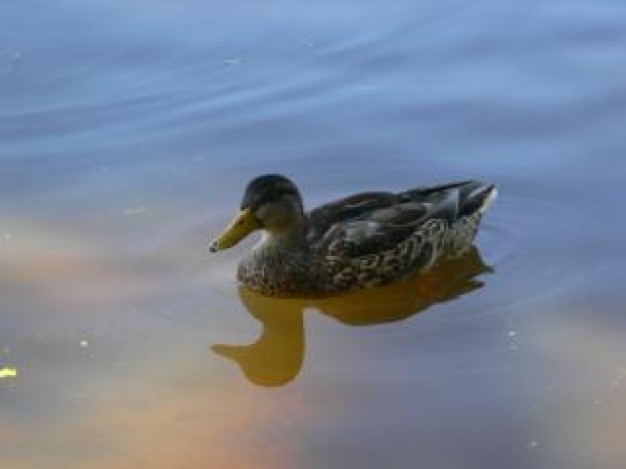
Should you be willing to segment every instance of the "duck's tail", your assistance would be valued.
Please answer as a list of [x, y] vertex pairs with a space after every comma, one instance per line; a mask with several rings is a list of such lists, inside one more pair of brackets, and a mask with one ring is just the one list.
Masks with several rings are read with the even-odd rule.
[[489, 185], [485, 190], [483, 194], [481, 195], [482, 201], [478, 209], [481, 214], [485, 213], [495, 201], [497, 199], [498, 193], [497, 189], [495, 185]]
[[494, 184], [487, 184], [477, 181], [468, 181], [464, 187], [461, 187], [460, 202], [460, 215], [468, 216], [475, 213], [484, 214], [497, 198], [498, 193]]

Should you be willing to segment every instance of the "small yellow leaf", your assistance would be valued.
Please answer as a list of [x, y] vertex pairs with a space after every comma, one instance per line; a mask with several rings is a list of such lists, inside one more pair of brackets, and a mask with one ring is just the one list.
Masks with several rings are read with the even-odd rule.
[[5, 368], [0, 368], [0, 379], [10, 378], [14, 378], [18, 375], [18, 371], [16, 368], [12, 367], [3, 367]]

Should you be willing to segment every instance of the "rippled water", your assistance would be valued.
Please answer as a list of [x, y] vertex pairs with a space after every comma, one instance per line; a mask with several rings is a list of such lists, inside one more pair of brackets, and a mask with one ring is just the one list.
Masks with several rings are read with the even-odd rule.
[[[231, 2], [187, 0], [79, 1], [7, 0], [0, 8], [0, 451], [0, 467], [361, 467], [618, 469], [626, 466], [626, 357], [623, 283], [626, 224], [622, 190], [626, 177], [626, 5], [620, 1], [435, 1]], [[501, 196], [484, 221], [475, 252], [424, 277], [377, 290], [324, 301], [272, 300], [252, 295], [234, 282], [235, 265], [250, 244], [210, 257], [204, 243], [230, 219], [248, 179], [263, 172], [283, 172], [298, 182], [309, 206], [359, 190], [395, 190], [470, 176], [497, 183]]]

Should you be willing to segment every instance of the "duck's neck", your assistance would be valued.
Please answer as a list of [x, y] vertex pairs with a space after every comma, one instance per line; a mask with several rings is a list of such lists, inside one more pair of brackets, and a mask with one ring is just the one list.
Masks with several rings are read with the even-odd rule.
[[305, 220], [300, 221], [302, 222], [295, 223], [288, 228], [280, 231], [263, 231], [262, 237], [258, 244], [254, 248], [255, 254], [260, 255], [271, 255], [288, 254], [288, 253], [301, 250], [305, 244], [305, 239], [307, 231], [307, 226]]
[[274, 295], [279, 292], [295, 291], [299, 289], [302, 282], [310, 277], [309, 252], [306, 241], [307, 228], [305, 223], [280, 232], [270, 231], [265, 231], [262, 238], [249, 255], [240, 264], [237, 275], [238, 279], [254, 290], [267, 295]]

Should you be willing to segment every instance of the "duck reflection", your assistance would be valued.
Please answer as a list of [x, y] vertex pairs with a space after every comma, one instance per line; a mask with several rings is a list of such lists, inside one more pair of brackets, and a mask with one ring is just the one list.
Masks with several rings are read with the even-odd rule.
[[357, 326], [373, 325], [403, 320], [421, 312], [436, 304], [452, 300], [484, 286], [477, 276], [494, 270], [485, 264], [477, 248], [473, 247], [462, 257], [443, 261], [428, 273], [379, 288], [362, 290], [339, 297], [320, 299], [280, 299], [261, 296], [242, 286], [239, 290], [240, 299], [251, 315], [261, 322], [262, 330], [257, 342], [247, 345], [215, 345], [211, 348], [216, 354], [232, 359], [237, 363], [249, 381], [258, 385], [270, 387], [283, 385], [293, 380], [301, 369], [305, 352], [304, 313], [305, 309], [314, 309], [345, 324]]

